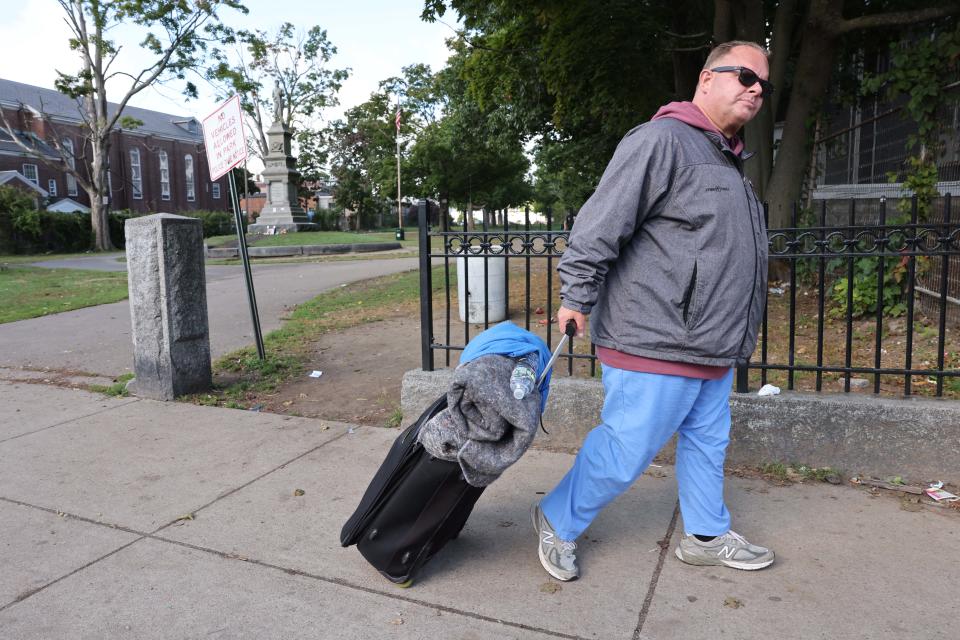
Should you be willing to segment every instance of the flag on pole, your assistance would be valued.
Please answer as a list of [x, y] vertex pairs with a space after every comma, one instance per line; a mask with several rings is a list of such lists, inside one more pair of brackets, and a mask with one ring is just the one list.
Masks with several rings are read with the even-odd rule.
[[395, 118], [396, 129], [399, 134], [401, 123], [401, 111], [398, 107]]

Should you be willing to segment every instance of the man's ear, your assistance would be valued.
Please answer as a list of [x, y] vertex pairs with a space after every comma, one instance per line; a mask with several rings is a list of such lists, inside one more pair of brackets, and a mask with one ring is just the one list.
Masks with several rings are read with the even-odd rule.
[[699, 75], [698, 83], [696, 91], [698, 94], [702, 90], [707, 91], [714, 75], [712, 72], [707, 69], [702, 69]]

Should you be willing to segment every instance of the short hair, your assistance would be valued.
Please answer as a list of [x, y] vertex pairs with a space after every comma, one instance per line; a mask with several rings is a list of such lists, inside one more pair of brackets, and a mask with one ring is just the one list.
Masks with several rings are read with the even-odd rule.
[[702, 69], [709, 69], [713, 67], [718, 60], [729, 53], [733, 49], [737, 47], [749, 47], [761, 52], [766, 58], [770, 55], [768, 50], [754, 42], [750, 41], [734, 40], [717, 45], [710, 51], [704, 64]]

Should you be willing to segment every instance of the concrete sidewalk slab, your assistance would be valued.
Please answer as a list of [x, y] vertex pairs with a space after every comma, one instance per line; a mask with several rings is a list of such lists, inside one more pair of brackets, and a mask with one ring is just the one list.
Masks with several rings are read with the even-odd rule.
[[[25, 434], [49, 428], [58, 424], [107, 411], [137, 401], [132, 398], [112, 398], [98, 394], [92, 394], [82, 391], [49, 386], [37, 387], [24, 383], [8, 383], [0, 382], [0, 442]], [[38, 401], [38, 395], [42, 396], [42, 401]]]
[[[321, 576], [375, 592], [413, 598], [478, 615], [579, 637], [631, 637], [659, 554], [638, 548], [637, 540], [649, 540], [651, 549], [659, 551], [654, 541], [664, 537], [675, 506], [675, 490], [671, 479], [647, 477], [601, 516], [593, 527], [599, 532], [581, 539], [580, 551], [590, 564], [581, 582], [561, 585], [545, 574], [536, 556], [536, 541], [528, 511], [533, 501], [557, 482], [573, 460], [566, 454], [532, 451], [485, 491], [460, 537], [432, 559], [411, 588], [403, 591], [379, 575], [354, 548], [343, 549], [339, 543], [340, 528], [353, 511], [399, 430], [361, 428], [205, 509], [196, 520], [159, 532], [159, 536]], [[304, 489], [305, 496], [293, 497], [294, 488]]]
[[137, 535], [60, 516], [34, 508], [0, 501], [0, 568], [0, 608], [26, 596], [45, 585], [70, 573], [137, 539]]
[[777, 487], [753, 480], [730, 478], [727, 483], [727, 502], [734, 518], [733, 527], [749, 540], [774, 548], [778, 558], [772, 567], [755, 573], [716, 567], [692, 567], [679, 562], [671, 553], [664, 565], [641, 637], [645, 639], [714, 637], [800, 639], [819, 637], [842, 639], [901, 640], [905, 638], [948, 639], [957, 638], [956, 620], [951, 612], [957, 603], [956, 584], [960, 522], [955, 513], [905, 511], [889, 496], [872, 497], [868, 492], [824, 484]]
[[0, 496], [138, 530], [148, 532], [198, 508], [273, 469], [344, 433], [347, 427], [333, 423], [325, 431], [320, 421], [243, 411], [141, 400], [94, 415], [65, 423], [60, 426], [0, 443]]
[[402, 639], [445, 638], [505, 640], [509, 638], [546, 639], [551, 635], [438, 609], [427, 604], [384, 597], [320, 580], [176, 545], [145, 539], [77, 574], [0, 613], [0, 624], [4, 637], [20, 640], [67, 640], [97, 638], [135, 638], [139, 640], [181, 638], [228, 638], [232, 640], [261, 640], [395, 638]]

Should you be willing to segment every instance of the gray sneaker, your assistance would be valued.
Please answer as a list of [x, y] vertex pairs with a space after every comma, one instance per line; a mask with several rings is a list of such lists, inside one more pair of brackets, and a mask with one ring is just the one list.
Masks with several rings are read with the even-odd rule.
[[683, 535], [676, 549], [676, 556], [682, 561], [688, 564], [702, 566], [719, 565], [744, 570], [755, 570], [764, 568], [774, 563], [774, 552], [761, 546], [750, 544], [746, 539], [730, 529], [726, 534], [719, 536], [708, 542], [702, 542], [692, 535]]
[[538, 502], [530, 509], [534, 527], [538, 535], [538, 552], [540, 560], [545, 570], [556, 579], [562, 581], [570, 581], [579, 577], [579, 569], [576, 563], [576, 544], [571, 541], [561, 540], [543, 514]]

